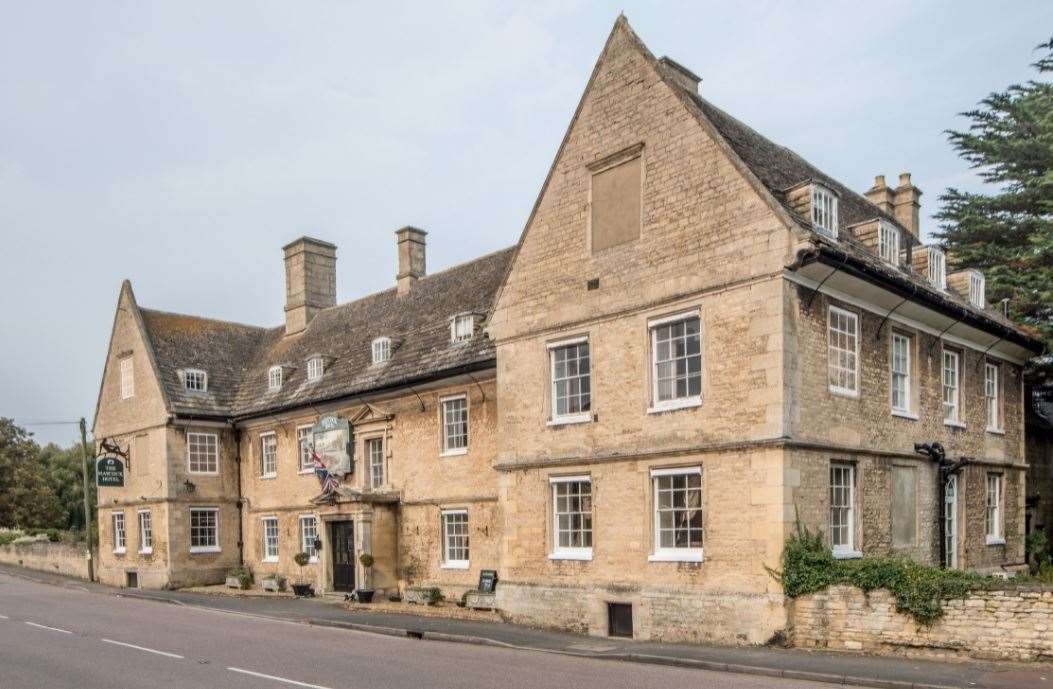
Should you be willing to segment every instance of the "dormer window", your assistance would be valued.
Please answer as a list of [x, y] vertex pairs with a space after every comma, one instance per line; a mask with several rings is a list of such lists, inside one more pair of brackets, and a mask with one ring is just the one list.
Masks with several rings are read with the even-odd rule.
[[462, 314], [454, 317], [451, 323], [451, 342], [461, 342], [469, 340], [473, 337], [475, 325], [475, 315], [471, 314]]
[[392, 349], [390, 337], [378, 337], [372, 341], [372, 362], [375, 364], [385, 362], [391, 358]]
[[183, 382], [185, 390], [196, 392], [203, 392], [207, 390], [207, 374], [205, 371], [196, 369], [186, 369], [183, 373]]
[[982, 273], [974, 270], [970, 271], [969, 280], [969, 300], [972, 305], [978, 308], [984, 308], [986, 304], [985, 287], [985, 279]]
[[835, 240], [838, 238], [838, 200], [836, 195], [830, 190], [818, 184], [812, 184], [812, 221], [814, 229], [821, 234]]
[[900, 246], [900, 233], [899, 229], [890, 223], [883, 221], [879, 222], [879, 240], [878, 245], [879, 255], [882, 260], [894, 266], [898, 266], [899, 262]]
[[324, 360], [320, 357], [312, 357], [307, 362], [307, 381], [316, 381], [322, 378], [324, 371]]
[[928, 279], [932, 285], [941, 290], [947, 289], [946, 260], [944, 252], [936, 247], [928, 247]]
[[268, 371], [268, 391], [277, 391], [282, 387], [283, 379], [283, 371], [281, 366], [271, 366]]

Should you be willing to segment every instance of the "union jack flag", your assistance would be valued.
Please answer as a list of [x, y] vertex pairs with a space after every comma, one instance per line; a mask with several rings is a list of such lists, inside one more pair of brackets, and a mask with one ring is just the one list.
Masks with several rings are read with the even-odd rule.
[[322, 495], [329, 495], [337, 490], [339, 483], [339, 479], [329, 472], [327, 468], [316, 452], [312, 449], [312, 460], [314, 471], [320, 482], [322, 487]]

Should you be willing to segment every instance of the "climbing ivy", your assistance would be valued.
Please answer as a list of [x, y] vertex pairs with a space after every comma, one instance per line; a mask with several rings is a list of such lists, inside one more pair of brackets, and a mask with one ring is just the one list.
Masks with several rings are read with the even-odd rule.
[[787, 540], [783, 555], [781, 571], [769, 569], [770, 573], [781, 583], [787, 596], [794, 598], [819, 591], [833, 585], [851, 585], [868, 592], [878, 589], [886, 589], [894, 595], [898, 612], [911, 615], [919, 624], [930, 625], [943, 616], [943, 601], [964, 598], [971, 592], [1005, 586], [1006, 582], [997, 578], [951, 569], [943, 569], [919, 564], [905, 557], [869, 557], [847, 560], [836, 559], [823, 541], [821, 534], [812, 532], [798, 523], [796, 533]]

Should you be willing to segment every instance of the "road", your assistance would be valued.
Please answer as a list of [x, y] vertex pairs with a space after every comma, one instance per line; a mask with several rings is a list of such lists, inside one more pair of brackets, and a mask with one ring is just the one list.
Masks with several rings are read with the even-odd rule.
[[0, 689], [58, 689], [171, 688], [314, 687], [323, 689], [520, 688], [619, 688], [654, 687], [664, 689], [829, 689], [830, 685], [764, 677], [579, 658], [551, 654], [385, 636], [347, 630], [323, 628], [232, 613], [185, 607], [51, 586], [0, 574]]

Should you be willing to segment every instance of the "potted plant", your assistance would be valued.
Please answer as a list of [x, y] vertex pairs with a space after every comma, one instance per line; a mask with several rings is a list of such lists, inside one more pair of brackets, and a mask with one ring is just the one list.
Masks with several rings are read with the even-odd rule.
[[292, 588], [295, 595], [299, 597], [309, 597], [314, 595], [313, 587], [305, 581], [303, 574], [303, 567], [309, 563], [310, 557], [308, 553], [304, 552], [300, 552], [293, 556], [294, 562], [298, 565], [300, 574], [298, 578], [298, 582], [293, 584]]
[[[364, 578], [367, 586], [371, 583], [371, 569], [374, 563], [374, 558], [370, 553], [364, 552], [359, 555], [359, 560], [365, 570], [365, 574]], [[371, 588], [361, 588], [355, 590], [355, 596], [358, 601], [364, 603], [371, 603], [375, 591]]]

